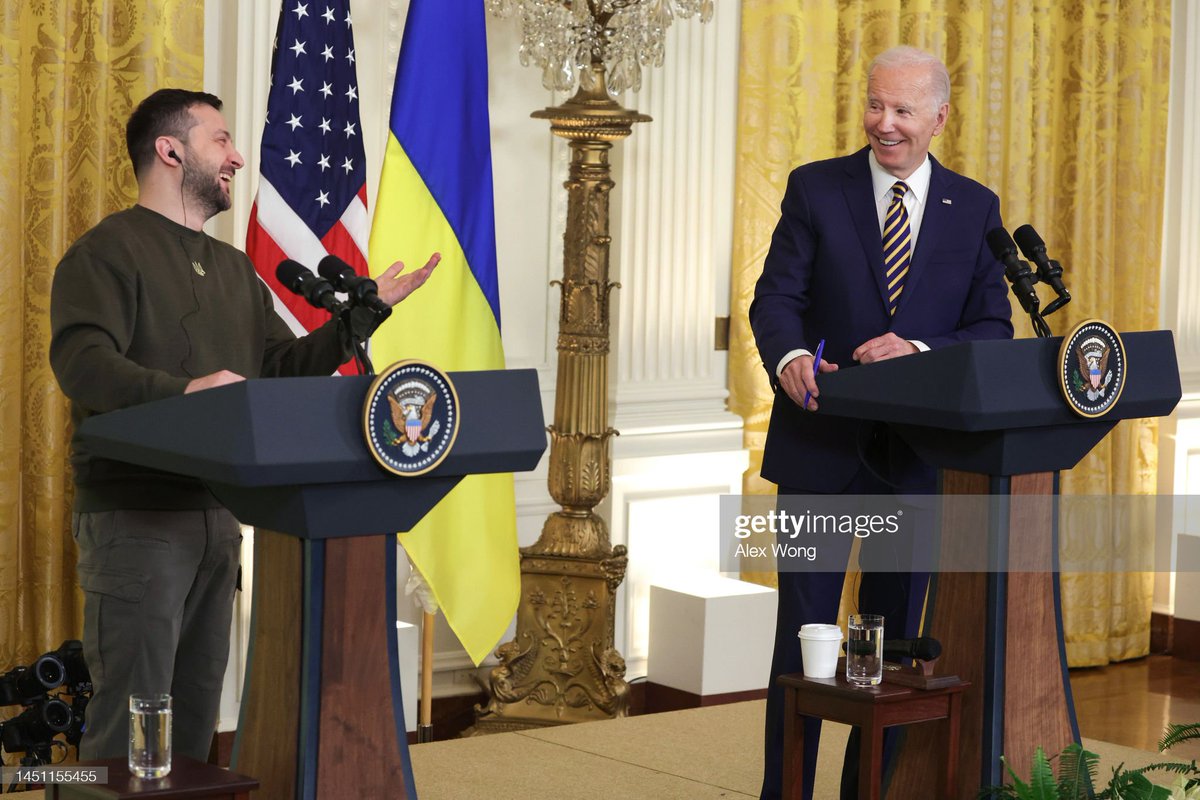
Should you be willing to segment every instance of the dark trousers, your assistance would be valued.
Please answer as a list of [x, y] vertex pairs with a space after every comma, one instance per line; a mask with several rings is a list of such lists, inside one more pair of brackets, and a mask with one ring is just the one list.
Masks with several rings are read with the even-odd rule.
[[171, 693], [173, 700], [173, 751], [206, 762], [218, 719], [222, 683], [228, 657], [232, 612], [239, 565], [240, 525], [226, 509], [177, 511], [133, 510], [74, 514], [73, 525], [79, 549], [78, 575], [85, 595], [83, 644], [95, 691], [85, 711], [85, 729], [79, 752], [83, 760], [123, 757], [128, 753], [130, 693]]
[[[803, 672], [798, 632], [803, 623], [835, 623], [845, 576], [843, 572], [780, 572], [776, 637], [767, 698], [765, 730], [764, 779], [761, 794], [761, 800], [778, 800], [782, 793], [784, 706], [784, 692], [777, 682], [779, 675]], [[884, 639], [911, 638], [918, 634], [929, 573], [889, 572], [862, 572], [855, 613], [884, 615], [885, 621]], [[818, 718], [804, 717], [804, 800], [812, 799], [821, 723]], [[859, 731], [855, 727], [848, 741], [842, 775], [841, 796], [844, 800], [857, 798]], [[885, 484], [867, 470], [862, 470], [841, 494], [882, 495], [895, 493], [895, 487]], [[894, 746], [893, 737], [886, 732], [884, 746], [885, 768]], [[848, 560], [852, 542], [849, 536], [839, 540], [844, 549], [842, 561]], [[780, 486], [779, 495], [804, 494], [803, 490]], [[878, 540], [866, 539], [861, 546], [870, 547]], [[907, 556], [896, 554], [897, 563], [905, 563]], [[931, 491], [932, 486], [920, 486], [913, 489]]]

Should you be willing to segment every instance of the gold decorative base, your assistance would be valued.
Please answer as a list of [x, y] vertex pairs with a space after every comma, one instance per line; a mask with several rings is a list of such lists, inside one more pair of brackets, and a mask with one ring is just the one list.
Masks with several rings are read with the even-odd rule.
[[624, 659], [612, 645], [612, 616], [616, 589], [623, 579], [626, 565], [625, 547], [617, 546], [609, 558], [601, 560], [531, 554], [526, 550], [522, 555], [522, 603], [518, 611], [517, 637], [499, 648], [500, 663], [490, 675], [491, 699], [486, 707], [476, 706], [477, 724], [467, 735], [525, 729], [626, 716], [629, 708]]
[[554, 282], [561, 290], [555, 411], [550, 445], [549, 492], [563, 508], [548, 517], [537, 543], [521, 551], [522, 591], [515, 638], [497, 650], [501, 663], [490, 672], [490, 702], [476, 708], [477, 724], [466, 735], [524, 729], [626, 716], [628, 701], [624, 659], [614, 646], [615, 593], [624, 576], [627, 560], [624, 546], [612, 547], [606, 525], [592, 510], [610, 492], [610, 440], [617, 432], [608, 426], [609, 295], [616, 284], [609, 282], [609, 193], [613, 186], [608, 156], [612, 143], [630, 135], [633, 124], [650, 118], [620, 106], [607, 93], [602, 65], [594, 64], [591, 78], [570, 101], [532, 116], [550, 119], [553, 134], [567, 138], [572, 152], [562, 280]]

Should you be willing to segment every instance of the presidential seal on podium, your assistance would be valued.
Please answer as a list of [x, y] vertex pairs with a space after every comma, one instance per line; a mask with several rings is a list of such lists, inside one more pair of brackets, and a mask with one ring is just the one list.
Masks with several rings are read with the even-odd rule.
[[1119, 398], [1127, 380], [1128, 366], [1126, 351], [1119, 334], [1105, 322], [1093, 319], [1081, 322], [1063, 339], [1058, 358], [1058, 380], [1061, 392], [1070, 408], [1078, 415], [1089, 418], [1101, 417], [1110, 411]]
[[460, 424], [458, 395], [448, 375], [430, 364], [413, 360], [395, 363], [375, 378], [367, 394], [363, 412], [364, 435], [372, 457], [386, 470], [400, 476], [420, 476], [436, 468], [447, 456], [457, 436]]

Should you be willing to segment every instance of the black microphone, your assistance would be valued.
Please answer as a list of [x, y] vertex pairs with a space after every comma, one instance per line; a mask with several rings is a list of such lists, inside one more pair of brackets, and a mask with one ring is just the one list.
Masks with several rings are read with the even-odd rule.
[[988, 245], [996, 259], [1004, 264], [1006, 277], [1012, 285], [1013, 292], [1026, 312], [1032, 314], [1037, 312], [1040, 301], [1032, 285], [1036, 280], [1028, 264], [1019, 259], [1016, 246], [1007, 231], [1002, 226], [988, 231], [986, 238]]
[[[925, 661], [930, 661], [939, 657], [942, 651], [942, 647], [939, 641], [930, 637], [920, 637], [912, 639], [904, 639], [884, 640], [882, 647], [883, 659], [893, 661], [909, 658]], [[874, 650], [874, 645], [864, 640], [857, 640], [845, 643], [858, 655], [871, 655]]]
[[291, 259], [286, 259], [277, 266], [276, 276], [280, 283], [290, 291], [303, 297], [311, 306], [324, 309], [334, 314], [341, 312], [346, 307], [337, 300], [333, 286], [326, 280], [315, 275], [305, 266]]
[[336, 290], [347, 294], [354, 304], [363, 305], [378, 313], [390, 312], [391, 307], [379, 297], [377, 283], [369, 277], [358, 275], [352, 267], [337, 256], [329, 254], [320, 261], [318, 267], [319, 274], [331, 283]]
[[1043, 314], [1048, 315], [1069, 302], [1071, 297], [1061, 278], [1063, 271], [1061, 263], [1049, 259], [1044, 241], [1031, 225], [1025, 224], [1014, 230], [1014, 237], [1025, 257], [1036, 264], [1039, 279], [1050, 286], [1059, 298], [1048, 306]]
[[930, 637], [920, 637], [911, 639], [884, 640], [883, 647], [884, 660], [894, 660], [902, 658], [911, 658], [923, 661], [928, 661], [938, 658], [942, 652], [942, 646], [938, 640]]

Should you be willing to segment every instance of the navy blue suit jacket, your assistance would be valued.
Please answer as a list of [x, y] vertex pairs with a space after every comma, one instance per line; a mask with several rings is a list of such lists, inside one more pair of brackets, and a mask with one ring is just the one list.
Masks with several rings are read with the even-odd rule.
[[[850, 355], [860, 344], [889, 331], [904, 339], [922, 341], [933, 349], [969, 339], [1012, 338], [1011, 310], [1002, 267], [985, 244], [985, 233], [1001, 224], [998, 197], [987, 188], [940, 165], [931, 155], [930, 187], [910, 269], [895, 316], [887, 312], [881, 237], [868, 160], [869, 147], [852, 155], [803, 165], [791, 172], [778, 222], [749, 314], [758, 349], [776, 392], [761, 474], [774, 483], [816, 492], [839, 492], [858, 471], [864, 423], [803, 411], [778, 386], [775, 370], [784, 354], [799, 347], [815, 352], [819, 340], [826, 339], [824, 358], [844, 368], [852, 366]], [[903, 485], [906, 465], [896, 462], [891, 479]]]

